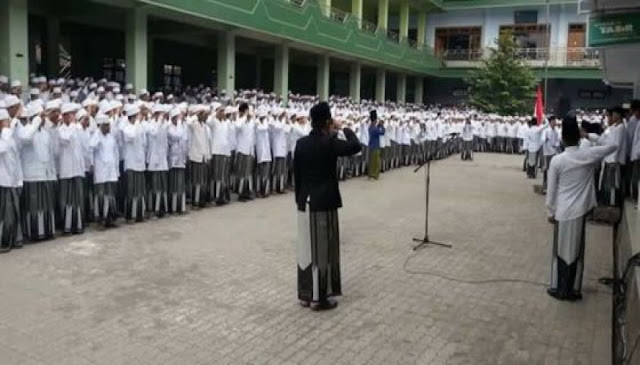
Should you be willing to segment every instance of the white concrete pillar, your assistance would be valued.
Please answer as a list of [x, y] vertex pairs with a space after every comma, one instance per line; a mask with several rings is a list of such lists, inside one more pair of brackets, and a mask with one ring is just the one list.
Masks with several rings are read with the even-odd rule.
[[126, 76], [127, 82], [132, 83], [135, 90], [140, 90], [147, 87], [148, 67], [147, 56], [148, 58], [148, 48], [147, 15], [144, 9], [139, 7], [134, 7], [128, 11], [126, 18], [126, 46], [125, 50], [126, 56]]
[[358, 26], [360, 28], [362, 27], [363, 9], [363, 0], [352, 0], [352, 4], [351, 11], [352, 15], [357, 18]]
[[221, 34], [218, 38], [218, 45], [217, 49], [218, 53], [218, 69], [217, 73], [218, 77], [218, 89], [220, 92], [224, 90], [227, 96], [233, 98], [235, 87], [235, 61], [236, 55], [235, 48], [235, 34], [229, 31]]
[[396, 95], [398, 104], [399, 103], [405, 103], [406, 101], [407, 78], [406, 74], [401, 73], [397, 75], [397, 91]]
[[385, 30], [388, 28], [388, 22], [389, 4], [389, 0], [378, 0], [378, 22], [377, 24], [378, 28], [381, 28]]
[[408, 0], [401, 0], [400, 6], [399, 23], [399, 32], [400, 40], [403, 41], [408, 38], [409, 24], [410, 11], [409, 4]]
[[28, 7], [27, 0], [2, 0], [0, 3], [0, 74], [3, 74], [13, 80], [20, 80], [23, 85], [23, 90], [28, 90], [29, 74], [28, 25]]
[[424, 95], [424, 78], [418, 75], [415, 79], [414, 103], [420, 105], [424, 104], [423, 103]]
[[330, 0], [318, 0], [318, 3], [320, 7], [322, 14], [328, 17], [329, 17], [331, 13], [332, 1]]
[[288, 100], [288, 95], [289, 87], [288, 83], [289, 77], [289, 48], [285, 45], [281, 45], [276, 47], [275, 51], [274, 74], [274, 92], [281, 97], [286, 104]]
[[385, 101], [386, 83], [386, 73], [384, 69], [378, 69], [376, 72], [376, 84], [375, 97], [376, 101], [381, 103]]
[[361, 63], [353, 62], [350, 67], [350, 98], [355, 101], [360, 101], [361, 97]]
[[319, 95], [321, 101], [328, 101], [329, 97], [330, 65], [330, 57], [325, 54], [319, 56], [318, 60], [317, 71], [317, 95]]
[[427, 19], [427, 15], [425, 11], [420, 11], [418, 16], [417, 35], [417, 39], [418, 47], [421, 48], [425, 46], [426, 44], [426, 31]]

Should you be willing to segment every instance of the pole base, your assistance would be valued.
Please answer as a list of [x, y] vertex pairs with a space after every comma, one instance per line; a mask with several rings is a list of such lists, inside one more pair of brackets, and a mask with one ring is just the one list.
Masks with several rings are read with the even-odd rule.
[[423, 238], [414, 238], [413, 240], [414, 242], [418, 242], [418, 244], [413, 247], [413, 250], [416, 251], [428, 245], [435, 245], [447, 248], [452, 248], [452, 245], [438, 242], [429, 240], [428, 236]]

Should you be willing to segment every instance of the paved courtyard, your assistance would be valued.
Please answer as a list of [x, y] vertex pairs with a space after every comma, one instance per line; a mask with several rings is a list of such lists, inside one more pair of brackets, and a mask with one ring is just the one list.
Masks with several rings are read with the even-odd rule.
[[453, 157], [432, 167], [431, 239], [452, 243], [453, 249], [428, 247], [406, 261], [413, 254], [411, 238], [423, 234], [423, 175], [406, 168], [385, 174], [378, 183], [356, 178], [341, 185], [345, 208], [341, 210], [342, 260], [344, 295], [336, 311], [317, 313], [300, 307], [296, 302], [295, 257], [296, 221], [292, 194], [219, 208], [211, 208], [181, 217], [171, 218], [37, 244], [0, 256], [0, 364], [9, 364], [345, 364], [609, 364], [611, 291], [597, 283], [598, 277], [611, 275], [611, 229], [588, 225], [585, 299], [578, 303], [561, 303], [547, 297], [544, 287], [520, 282], [485, 284], [468, 284], [421, 273], [426, 271], [463, 280], [480, 281], [501, 278], [519, 279], [543, 283], [548, 282], [551, 226], [546, 222], [542, 197], [533, 193], [532, 184], [519, 169], [522, 157], [483, 154], [470, 164]]

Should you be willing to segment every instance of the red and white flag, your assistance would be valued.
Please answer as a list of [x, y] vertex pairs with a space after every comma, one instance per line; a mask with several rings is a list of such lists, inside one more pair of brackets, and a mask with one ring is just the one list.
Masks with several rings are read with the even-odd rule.
[[537, 124], [540, 125], [542, 122], [544, 118], [544, 104], [542, 90], [541, 85], [538, 85], [536, 94], [535, 111], [534, 109], [535, 116], [537, 120]]

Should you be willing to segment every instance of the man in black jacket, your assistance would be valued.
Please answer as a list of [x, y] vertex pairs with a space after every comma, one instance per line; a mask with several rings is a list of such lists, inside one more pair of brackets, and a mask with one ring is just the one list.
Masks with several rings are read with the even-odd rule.
[[[339, 251], [339, 227], [337, 210], [342, 204], [336, 173], [336, 165], [338, 157], [355, 155], [360, 151], [361, 145], [354, 132], [347, 128], [342, 128], [340, 123], [332, 119], [329, 105], [324, 102], [314, 106], [310, 111], [312, 130], [310, 134], [298, 140], [294, 154], [294, 166], [295, 192], [298, 215], [299, 238], [298, 247], [298, 298], [303, 306], [310, 306], [314, 310], [333, 309], [338, 305], [333, 297], [341, 295]], [[347, 141], [338, 139], [336, 131], [342, 129]]]

